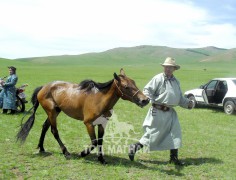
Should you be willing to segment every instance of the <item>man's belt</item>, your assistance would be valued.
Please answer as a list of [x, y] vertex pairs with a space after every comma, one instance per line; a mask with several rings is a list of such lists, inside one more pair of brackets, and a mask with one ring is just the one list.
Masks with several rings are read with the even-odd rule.
[[152, 106], [157, 109], [161, 110], [165, 112], [170, 110], [170, 108], [164, 105], [154, 104], [153, 102]]

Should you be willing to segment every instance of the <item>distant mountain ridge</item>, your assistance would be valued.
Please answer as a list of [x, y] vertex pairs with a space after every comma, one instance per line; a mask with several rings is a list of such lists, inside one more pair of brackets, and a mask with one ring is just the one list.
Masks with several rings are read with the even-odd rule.
[[200, 62], [202, 58], [205, 58], [211, 56], [219, 55], [219, 54], [223, 53], [227, 56], [228, 49], [219, 48], [212, 46], [200, 48], [175, 48], [163, 46], [155, 46], [141, 45], [143, 46], [127, 47], [129, 48], [125, 47], [111, 49], [104, 52], [103, 53], [109, 54], [115, 56], [115, 55], [124, 56], [145, 56], [151, 58], [160, 58], [162, 59], [168, 56], [171, 56], [176, 58], [176, 59], [180, 58], [191, 57], [191, 56], [196, 58], [196, 59], [200, 58], [199, 59]]
[[46, 64], [63, 63], [69, 62], [73, 64], [79, 64], [90, 63], [92, 64], [101, 62], [106, 63], [126, 63], [130, 64], [150, 62], [150, 63], [163, 62], [164, 59], [169, 56], [175, 57], [177, 61], [182, 63], [199, 62], [209, 62], [228, 61], [226, 62], [232, 61], [236, 61], [236, 48], [230, 49], [225, 49], [212, 46], [205, 47], [199, 48], [174, 48], [165, 46], [161, 46], [141, 45], [142, 46], [126, 47], [119, 47], [107, 50], [103, 52], [93, 53], [89, 53], [77, 55], [64, 55], [52, 56], [38, 57], [24, 58], [14, 59], [17, 61], [26, 61], [34, 63]]

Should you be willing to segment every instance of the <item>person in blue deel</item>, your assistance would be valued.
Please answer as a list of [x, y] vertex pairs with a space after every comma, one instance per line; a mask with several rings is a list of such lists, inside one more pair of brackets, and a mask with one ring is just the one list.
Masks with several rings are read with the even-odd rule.
[[2, 90], [0, 94], [0, 108], [4, 109], [3, 110], [2, 113], [5, 114], [7, 114], [8, 110], [10, 110], [10, 114], [15, 114], [16, 110], [16, 88], [15, 86], [18, 80], [18, 78], [16, 74], [16, 69], [14, 66], [10, 66], [9, 68], [8, 66], [9, 72], [9, 76], [8, 76], [6, 81], [2, 80], [0, 81], [1, 87], [2, 85]]

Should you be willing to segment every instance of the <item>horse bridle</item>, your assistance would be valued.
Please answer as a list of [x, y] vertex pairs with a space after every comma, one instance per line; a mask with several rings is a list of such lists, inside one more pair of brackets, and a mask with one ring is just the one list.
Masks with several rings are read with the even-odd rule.
[[120, 88], [118, 86], [115, 80], [114, 81], [114, 82], [117, 88], [120, 92], [121, 93], [121, 97], [126, 96], [131, 98], [135, 98], [134, 97], [140, 90], [139, 89], [131, 96], [126, 94], [122, 92]]

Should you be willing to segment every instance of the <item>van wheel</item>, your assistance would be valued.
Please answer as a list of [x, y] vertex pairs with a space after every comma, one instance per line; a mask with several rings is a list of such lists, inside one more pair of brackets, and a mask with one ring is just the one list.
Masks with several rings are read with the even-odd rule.
[[235, 106], [234, 102], [230, 101], [226, 101], [226, 103], [224, 105], [224, 112], [229, 115], [236, 113], [235, 112]]
[[194, 107], [197, 107], [197, 103], [195, 97], [193, 95], [189, 95], [188, 98], [188, 99], [193, 101], [194, 103]]

